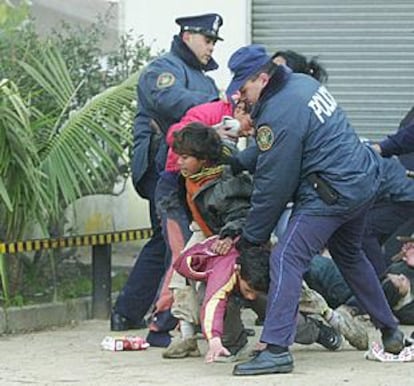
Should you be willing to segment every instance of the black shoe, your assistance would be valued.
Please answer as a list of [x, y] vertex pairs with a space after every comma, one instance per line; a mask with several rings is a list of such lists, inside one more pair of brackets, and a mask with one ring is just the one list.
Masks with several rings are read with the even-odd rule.
[[293, 358], [289, 351], [284, 352], [280, 354], [274, 354], [266, 349], [257, 354], [254, 358], [247, 362], [242, 363], [235, 366], [233, 370], [233, 375], [259, 375], [263, 374], [284, 373], [290, 373], [293, 369]]
[[403, 332], [398, 328], [393, 330], [387, 329], [381, 329], [382, 335], [382, 340], [384, 351], [397, 355], [401, 352], [405, 345], [405, 341]]
[[341, 335], [332, 327], [328, 326], [321, 322], [319, 324], [319, 335], [316, 342], [324, 347], [329, 350], [334, 351], [338, 350], [341, 346], [343, 339]]
[[111, 331], [125, 331], [131, 329], [142, 329], [147, 327], [146, 321], [142, 320], [138, 323], [136, 323], [128, 319], [120, 314], [113, 311], [111, 315], [110, 327]]

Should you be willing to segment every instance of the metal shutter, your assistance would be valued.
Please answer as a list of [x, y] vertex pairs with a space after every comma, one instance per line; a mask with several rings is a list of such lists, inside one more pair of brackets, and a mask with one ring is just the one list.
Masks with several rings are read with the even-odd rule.
[[267, 0], [252, 0], [252, 42], [264, 44], [271, 54], [278, 50], [291, 49], [309, 57], [317, 55], [329, 74], [328, 87], [347, 114], [358, 133], [368, 138], [377, 139], [395, 131], [404, 115], [414, 104], [414, 0]]

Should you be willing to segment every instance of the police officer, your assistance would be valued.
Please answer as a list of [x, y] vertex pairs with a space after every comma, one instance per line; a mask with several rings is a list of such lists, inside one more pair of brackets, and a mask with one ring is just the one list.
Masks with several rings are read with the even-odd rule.
[[[414, 171], [414, 106], [405, 116], [400, 123], [398, 130], [395, 134], [390, 135], [378, 143], [371, 146], [384, 157], [388, 158], [396, 154], [404, 167], [411, 172]], [[400, 224], [399, 228], [388, 239], [384, 244], [382, 248], [387, 256], [395, 255], [401, 247], [401, 243], [396, 238], [396, 236], [410, 236], [414, 231], [414, 219], [411, 215], [411, 218]], [[374, 220], [379, 224], [390, 224], [390, 213], [395, 220], [395, 215], [401, 216], [394, 210], [391, 214], [388, 207], [381, 210], [379, 207], [376, 211]], [[409, 212], [405, 212], [406, 218], [411, 214]]]
[[169, 252], [161, 232], [161, 226], [156, 214], [154, 194], [160, 171], [164, 169], [167, 147], [165, 140], [165, 134], [170, 125], [180, 120], [187, 110], [196, 105], [218, 99], [219, 92], [213, 80], [205, 72], [219, 68], [212, 55], [216, 41], [221, 39], [218, 34], [223, 21], [220, 15], [212, 13], [178, 18], [174, 21], [180, 26], [180, 33], [173, 38], [170, 51], [147, 65], [141, 73], [137, 87], [139, 111], [136, 116], [134, 126], [134, 140], [132, 164], [132, 176], [134, 187], [140, 196], [149, 200], [151, 224], [154, 233], [150, 241], [144, 246], [130, 275], [115, 304], [111, 317], [111, 330], [119, 331], [137, 327], [153, 302], [167, 265]]
[[255, 122], [258, 153], [254, 175], [254, 189], [251, 201], [252, 207], [248, 215], [241, 239], [237, 245], [240, 250], [266, 242], [289, 199], [294, 202], [293, 212], [286, 231], [272, 253], [270, 259], [271, 280], [265, 319], [261, 340], [268, 346], [250, 361], [236, 365], [233, 375], [250, 375], [291, 372], [293, 368], [293, 359], [289, 351], [295, 335], [295, 324], [303, 274], [309, 266], [311, 258], [327, 246], [331, 254], [359, 301], [371, 316], [373, 323], [381, 330], [384, 349], [389, 352], [399, 353], [404, 345], [404, 337], [388, 305], [373, 268], [361, 249], [361, 239], [364, 228], [366, 212], [370, 207], [380, 183], [381, 171], [378, 155], [370, 148], [362, 144], [335, 100], [325, 87], [309, 76], [286, 71], [286, 67], [273, 64], [262, 50], [254, 45], [241, 48], [229, 59], [229, 67], [234, 70], [233, 88], [240, 90], [241, 98], [254, 105], [252, 116]]
[[385, 157], [389, 157], [393, 155], [399, 155], [402, 162], [407, 169], [414, 170], [414, 106], [406, 115], [400, 123], [398, 131], [394, 134], [390, 135], [379, 143], [373, 145], [373, 148], [383, 156]]
[[[388, 158], [381, 158], [383, 169], [383, 174], [375, 202], [368, 212], [362, 246], [365, 253], [373, 265], [379, 277], [382, 276], [387, 268], [391, 263], [391, 257], [400, 251], [401, 245], [396, 238], [396, 236], [408, 236], [412, 233], [414, 214], [414, 179], [407, 176], [406, 169], [396, 156]], [[383, 250], [386, 245], [388, 249]], [[392, 244], [396, 245], [392, 249]]]

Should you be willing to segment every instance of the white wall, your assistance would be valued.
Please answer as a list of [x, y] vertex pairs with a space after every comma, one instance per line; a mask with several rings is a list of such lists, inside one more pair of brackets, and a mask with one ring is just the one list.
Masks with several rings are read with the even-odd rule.
[[179, 33], [179, 27], [174, 21], [177, 17], [194, 15], [206, 13], [218, 13], [223, 17], [224, 23], [220, 30], [220, 36], [224, 38], [223, 42], [218, 41], [213, 56], [220, 66], [218, 70], [208, 73], [215, 79], [218, 86], [222, 89], [226, 88], [231, 76], [227, 68], [227, 61], [232, 52], [244, 45], [250, 43], [250, 0], [125, 0], [121, 0], [120, 5], [120, 25], [124, 32], [132, 29], [136, 36], [142, 35], [147, 45], [151, 45], [154, 53], [162, 49], [169, 50], [173, 35]]
[[[176, 17], [195, 15], [205, 13], [219, 13], [224, 19], [223, 26], [220, 30], [220, 35], [225, 41], [218, 42], [213, 56], [221, 68], [208, 74], [216, 80], [217, 85], [224, 90], [230, 80], [231, 75], [227, 69], [227, 61], [232, 52], [249, 42], [250, 30], [250, 16], [250, 0], [195, 0], [191, 1], [175, 0], [119, 0], [120, 28], [121, 32], [131, 31], [137, 37], [142, 35], [146, 44], [151, 46], [154, 54], [162, 50], [169, 50], [173, 36], [179, 32], [179, 28], [174, 21]], [[82, 198], [69, 208], [66, 214], [68, 219], [67, 227], [76, 226], [78, 233], [94, 233], [137, 228], [150, 226], [149, 217], [148, 202], [140, 198], [133, 187], [129, 179], [125, 191], [119, 197], [98, 195]]]
[[120, 195], [105, 195], [101, 194], [85, 196], [79, 199], [72, 205], [68, 207], [65, 214], [66, 222], [65, 226], [66, 232], [69, 234], [75, 230], [75, 234], [90, 234], [151, 227], [149, 215], [148, 201], [141, 199], [135, 191], [130, 178], [127, 181], [120, 180], [113, 191]]

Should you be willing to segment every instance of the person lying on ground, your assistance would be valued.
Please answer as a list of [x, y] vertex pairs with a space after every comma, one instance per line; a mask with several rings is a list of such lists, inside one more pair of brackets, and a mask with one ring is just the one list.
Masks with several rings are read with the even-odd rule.
[[[381, 284], [386, 298], [394, 314], [401, 323], [412, 325], [414, 324], [414, 244], [403, 247], [402, 261], [392, 263], [382, 278]], [[309, 287], [314, 289], [324, 297], [330, 307], [335, 308], [345, 304], [353, 307], [355, 312], [360, 314], [366, 312], [356, 301], [351, 290], [344, 279], [334, 261], [329, 257], [319, 255], [314, 257], [307, 273], [305, 273], [304, 278]]]

